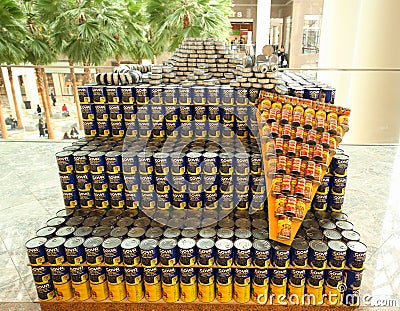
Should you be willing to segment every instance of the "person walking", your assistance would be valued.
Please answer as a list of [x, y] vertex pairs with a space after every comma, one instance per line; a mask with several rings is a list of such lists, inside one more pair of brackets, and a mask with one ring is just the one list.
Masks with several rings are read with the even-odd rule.
[[281, 68], [287, 68], [289, 67], [288, 63], [288, 59], [283, 46], [281, 46], [278, 53], [278, 66]]
[[50, 95], [50, 96], [52, 100], [53, 104], [53, 106], [56, 106], [56, 97], [54, 93], [52, 91]]
[[41, 136], [45, 137], [45, 124], [42, 117], [41, 119], [40, 117], [38, 125], [39, 131], [39, 137], [43, 137]]
[[42, 111], [40, 105], [39, 107], [39, 103], [37, 106], [36, 112], [37, 110], [38, 115], [42, 115], [41, 114]]

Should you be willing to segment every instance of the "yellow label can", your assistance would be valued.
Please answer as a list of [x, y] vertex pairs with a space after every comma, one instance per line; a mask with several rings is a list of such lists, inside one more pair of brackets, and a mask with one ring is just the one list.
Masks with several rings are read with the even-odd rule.
[[337, 287], [333, 287], [325, 283], [324, 286], [324, 303], [331, 306], [336, 306], [341, 304], [342, 298], [342, 294], [338, 289]]
[[125, 281], [118, 283], [112, 283], [108, 282], [109, 296], [110, 300], [113, 301], [120, 301], [126, 298], [127, 294], [125, 286]]
[[303, 302], [307, 305], [319, 305], [323, 303], [323, 286], [315, 286], [309, 285], [307, 282], [306, 287], [306, 297], [308, 301]]
[[286, 301], [286, 285], [285, 281], [283, 285], [276, 285], [271, 282], [270, 285], [269, 291], [270, 301], [274, 304], [281, 304]]
[[267, 303], [269, 295], [269, 287], [268, 283], [264, 285], [259, 285], [254, 283], [252, 284], [251, 293], [251, 299], [256, 303], [263, 304]]
[[217, 288], [216, 295], [216, 299], [220, 302], [224, 303], [229, 302], [232, 300], [233, 292], [233, 288], [232, 283], [228, 284], [222, 284], [218, 282], [216, 284], [216, 290]]
[[54, 286], [56, 294], [56, 299], [60, 301], [65, 301], [70, 299], [73, 298], [73, 292], [72, 285], [71, 281], [69, 281], [63, 284], [54, 284]]
[[160, 300], [162, 297], [162, 295], [161, 282], [153, 283], [154, 284], [145, 282], [144, 284], [145, 290], [145, 296], [146, 300], [152, 302]]
[[302, 304], [304, 303], [304, 299], [303, 299], [305, 291], [305, 286], [304, 284], [299, 286], [294, 285], [289, 282], [288, 284], [287, 291], [287, 296], [289, 300], [290, 304], [294, 304], [297, 305]]
[[249, 302], [250, 298], [250, 284], [243, 284], [245, 285], [237, 284], [235, 281], [234, 286], [234, 288], [233, 297], [236, 302], [241, 303], [245, 303]]
[[178, 283], [174, 284], [168, 284], [162, 283], [162, 290], [163, 300], [166, 302], [175, 302], [179, 300], [179, 285]]
[[108, 287], [107, 282], [98, 283], [94, 283], [90, 282], [90, 284], [92, 291], [92, 299], [96, 301], [101, 301], [106, 299], [109, 295]]
[[89, 299], [92, 295], [92, 293], [89, 280], [85, 282], [81, 283], [72, 283], [73, 293], [74, 293], [74, 297], [76, 300], [83, 301]]
[[184, 302], [192, 302], [196, 300], [198, 292], [197, 291], [197, 285], [195, 284], [186, 284], [182, 283], [180, 284], [181, 296], [181, 300]]
[[206, 284], [198, 283], [198, 297], [200, 301], [205, 303], [212, 302], [215, 298], [215, 288], [214, 283], [208, 284]]
[[142, 282], [141, 282], [137, 284], [130, 284], [126, 283], [127, 299], [132, 302], [137, 302], [143, 299], [144, 295], [143, 286]]

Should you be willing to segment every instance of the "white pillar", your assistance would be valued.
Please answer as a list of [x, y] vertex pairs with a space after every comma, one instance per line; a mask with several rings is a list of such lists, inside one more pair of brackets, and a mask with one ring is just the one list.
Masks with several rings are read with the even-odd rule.
[[52, 75], [54, 86], [55, 95], [60, 97], [62, 96], [62, 92], [60, 78], [60, 74], [58, 73], [52, 73]]
[[[400, 29], [400, 21], [398, 14], [400, 7], [400, 0], [324, 0], [324, 12], [319, 67], [324, 68], [351, 68], [356, 69], [365, 68], [384, 69], [400, 67], [400, 42], [393, 37], [393, 31]], [[382, 72], [364, 71], [350, 73], [340, 72], [319, 74], [319, 79], [333, 84], [337, 88], [336, 101], [338, 105], [347, 106], [352, 109], [352, 115], [350, 119], [350, 130], [345, 137], [344, 142], [360, 144], [377, 143], [399, 143], [400, 139], [400, 107], [398, 98], [400, 81], [400, 72]]]
[[39, 104], [40, 100], [37, 88], [35, 72], [33, 68], [23, 68], [25, 69], [22, 76], [23, 78], [26, 94], [27, 100], [31, 102], [31, 107], [32, 109], [36, 109], [36, 105]]
[[269, 43], [270, 16], [271, 10], [271, 0], [257, 0], [257, 25], [256, 30], [257, 28], [256, 37], [256, 55], [262, 54], [262, 49], [264, 45], [268, 45]]

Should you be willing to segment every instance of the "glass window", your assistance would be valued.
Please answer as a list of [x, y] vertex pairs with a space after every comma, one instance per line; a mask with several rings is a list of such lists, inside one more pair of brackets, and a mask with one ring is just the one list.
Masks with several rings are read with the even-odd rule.
[[302, 54], [318, 54], [319, 52], [320, 31], [321, 25], [321, 21], [322, 15], [305, 15], [304, 18], [303, 36], [302, 45]]

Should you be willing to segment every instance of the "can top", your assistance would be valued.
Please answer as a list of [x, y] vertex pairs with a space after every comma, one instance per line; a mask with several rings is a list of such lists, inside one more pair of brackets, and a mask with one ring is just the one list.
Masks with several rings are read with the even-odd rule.
[[302, 224], [302, 226], [306, 229], [314, 228], [318, 229], [319, 227], [319, 225], [317, 221], [313, 219], [305, 219]]
[[73, 215], [76, 216], [81, 216], [85, 217], [90, 213], [90, 209], [86, 209], [80, 208], [81, 209], [76, 209]]
[[310, 248], [314, 250], [314, 251], [321, 252], [327, 252], [328, 250], [328, 245], [324, 242], [320, 240], [311, 240], [309, 244]]
[[102, 217], [106, 214], [106, 210], [100, 209], [94, 209], [96, 210], [92, 210], [89, 214], [89, 217], [95, 217], [93, 216]]
[[349, 158], [349, 156], [345, 154], [341, 153], [338, 153], [334, 155], [333, 158], [333, 159], [342, 160], [348, 160]]
[[150, 223], [151, 222], [149, 218], [147, 217], [141, 217], [134, 220], [134, 226], [137, 227], [147, 227]]
[[78, 157], [87, 156], [89, 155], [90, 151], [80, 150], [76, 151], [73, 154], [74, 157]]
[[239, 239], [234, 242], [234, 247], [238, 250], [247, 250], [251, 249], [252, 246], [252, 242], [250, 240], [246, 239]]
[[117, 223], [117, 218], [113, 216], [108, 216], [104, 218], [103, 218], [100, 223], [101, 226], [110, 227]]
[[130, 151], [123, 152], [122, 154], [122, 158], [131, 158], [136, 157], [138, 153], [136, 151], [128, 149]]
[[136, 238], [127, 238], [122, 241], [121, 246], [124, 249], [133, 249], [138, 247], [140, 243], [140, 240]]
[[73, 151], [62, 151], [60, 152], [59, 152], [55, 154], [57, 158], [58, 157], [68, 157], [72, 155], [73, 155]]
[[222, 228], [233, 228], [235, 225], [235, 221], [232, 219], [227, 217], [223, 219], [219, 221], [218, 220], [218, 225]]
[[99, 224], [102, 218], [100, 217], [102, 216], [93, 216], [86, 218], [83, 223], [85, 225], [83, 226], [91, 227], [95, 226]]
[[356, 241], [351, 241], [347, 243], [347, 247], [354, 252], [363, 253], [365, 253], [367, 250], [367, 246], [363, 243]]
[[213, 240], [208, 238], [202, 238], [197, 241], [197, 247], [200, 249], [209, 249], [213, 248], [215, 244]]
[[122, 218], [129, 217], [127, 218], [132, 218], [136, 216], [138, 213], [139, 212], [135, 209], [127, 209], [129, 210], [125, 210], [121, 215]]
[[90, 152], [89, 157], [101, 157], [105, 156], [105, 152], [99, 151], [92, 151], [94, 152]]
[[329, 212], [323, 211], [317, 211], [315, 212], [315, 216], [318, 220], [325, 219], [329, 219], [330, 217], [330, 216]]
[[57, 210], [56, 216], [59, 217], [67, 217], [71, 216], [74, 212], [74, 210], [72, 209], [62, 209], [58, 211]]
[[190, 152], [186, 154], [187, 158], [199, 158], [201, 157], [201, 153], [197, 152]]
[[156, 239], [160, 238], [163, 234], [163, 229], [159, 227], [153, 227], [149, 229], [148, 229], [145, 234], [146, 238], [155, 239]]
[[268, 228], [268, 222], [266, 220], [262, 219], [254, 219], [252, 222], [252, 227], [256, 228], [257, 229], [264, 230], [262, 229]]
[[216, 230], [214, 228], [209, 227], [201, 229], [199, 233], [200, 237], [205, 238], [211, 238], [215, 237], [216, 233]]
[[154, 158], [159, 159], [167, 159], [169, 156], [169, 154], [164, 152], [158, 152], [154, 154]]
[[94, 229], [92, 233], [93, 236], [102, 237], [108, 236], [111, 231], [111, 229], [110, 227], [100, 226], [95, 228]]
[[340, 241], [329, 241], [328, 243], [328, 247], [332, 250], [334, 251], [343, 252], [347, 251], [347, 247], [346, 244]]
[[321, 240], [323, 238], [323, 234], [319, 229], [313, 228], [309, 228], [311, 229], [306, 230], [306, 233], [309, 240]]
[[135, 227], [131, 229], [128, 232], [128, 236], [132, 238], [138, 238], [143, 237], [146, 231], [144, 228], [139, 227]]
[[266, 251], [270, 250], [271, 246], [270, 242], [268, 240], [264, 240], [256, 239], [253, 243], [253, 248], [258, 251]]
[[233, 245], [233, 242], [231, 240], [225, 239], [220, 239], [216, 241], [215, 245], [218, 249], [223, 250], [228, 250], [232, 249]]
[[141, 241], [139, 247], [143, 250], [151, 250], [155, 249], [158, 245], [158, 241], [154, 239], [145, 239]]
[[187, 238], [193, 238], [197, 236], [199, 232], [198, 231], [197, 229], [191, 228], [186, 228], [184, 229], [183, 229], [181, 233], [182, 237]]
[[104, 239], [100, 237], [90, 237], [83, 244], [85, 248], [91, 248], [101, 246], [104, 240]]
[[111, 238], [107, 238], [102, 244], [102, 247], [107, 249], [116, 248], [120, 246], [121, 246], [122, 240], [120, 238], [110, 237]]
[[35, 237], [35, 238], [28, 240], [25, 245], [27, 249], [32, 248], [36, 248], [42, 246], [47, 242], [47, 238], [43, 237]]
[[178, 247], [181, 249], [190, 249], [194, 247], [195, 247], [196, 243], [194, 239], [190, 238], [181, 238], [178, 243]]
[[130, 217], [125, 217], [118, 220], [117, 225], [117, 226], [122, 227], [128, 227], [132, 225], [133, 223], [133, 219]]
[[72, 248], [77, 247], [81, 245], [85, 242], [85, 239], [82, 237], [70, 237], [64, 244], [65, 248]]
[[123, 237], [128, 234], [128, 229], [125, 227], [117, 227], [113, 229], [112, 229], [110, 233], [110, 236], [115, 238], [119, 238]]
[[71, 217], [71, 218], [67, 220], [66, 225], [69, 226], [77, 226], [83, 222], [84, 221], [84, 217], [82, 216], [75, 216]]
[[81, 236], [83, 237], [88, 236], [92, 233], [93, 229], [94, 228], [83, 226], [78, 228], [77, 228], [74, 233], [74, 236], [79, 236], [77, 237]]
[[354, 226], [351, 222], [347, 221], [344, 221], [340, 220], [342, 221], [337, 221], [336, 224], [337, 228], [341, 230], [353, 230]]
[[141, 152], [137, 154], [138, 158], [146, 158], [151, 157], [153, 156], [153, 152], [148, 151], [144, 151], [142, 152]]
[[56, 233], [57, 236], [62, 237], [69, 236], [67, 235], [73, 234], [74, 230], [75, 232], [75, 227], [69, 226], [64, 226], [66, 227], [62, 227], [57, 230]]
[[244, 152], [235, 154], [235, 157], [239, 159], [247, 159], [251, 156], [247, 153], [242, 153]]
[[360, 235], [359, 233], [355, 231], [351, 231], [345, 230], [346, 231], [342, 231], [341, 233], [344, 239], [351, 241], [359, 241], [360, 239]]
[[203, 155], [204, 158], [217, 158], [218, 156], [218, 154], [214, 152], [205, 152]]
[[109, 217], [120, 217], [123, 212], [121, 209], [119, 209], [113, 208], [115, 209], [111, 209], [107, 212], [106, 216]]
[[218, 238], [225, 239], [229, 239], [233, 237], [234, 233], [235, 232], [231, 229], [227, 228], [220, 228], [219, 230], [218, 228], [217, 234]]
[[51, 227], [48, 226], [41, 228], [40, 229], [36, 231], [36, 236], [39, 237], [45, 237], [53, 235], [56, 231], [57, 229], [55, 227]]
[[292, 248], [296, 250], [303, 251], [308, 250], [309, 246], [308, 242], [305, 239], [301, 238], [295, 238], [292, 243]]
[[55, 237], [50, 239], [45, 243], [45, 247], [48, 248], [53, 248], [58, 247], [64, 244], [66, 240], [64, 237]]
[[271, 244], [274, 250], [277, 251], [288, 251], [290, 250], [290, 246], [274, 241], [272, 241]]
[[63, 217], [57, 217], [49, 219], [46, 223], [47, 226], [52, 226], [56, 227], [64, 223], [67, 220]]
[[259, 239], [263, 240], [264, 239], [268, 239], [269, 235], [269, 234], [268, 230], [264, 229], [262, 230], [258, 229], [254, 229], [252, 232], [253, 238], [255, 239]]
[[186, 155], [180, 152], [176, 151], [171, 153], [170, 152], [170, 157], [176, 159], [181, 159]]
[[166, 239], [162, 239], [159, 243], [159, 248], [162, 249], [171, 249], [175, 248], [178, 244], [178, 242], [174, 239], [168, 238], [164, 238]]
[[106, 153], [105, 156], [108, 157], [119, 157], [123, 154], [121, 152], [117, 151], [110, 151]]
[[335, 222], [334, 224], [331, 220], [327, 219], [321, 219], [319, 222], [319, 226], [324, 229], [335, 229], [336, 227]]
[[329, 230], [324, 230], [323, 235], [329, 240], [340, 240], [342, 237], [341, 233], [336, 230], [332, 230], [328, 229]]
[[164, 237], [167, 238], [177, 238], [179, 237], [181, 232], [180, 229], [176, 228], [167, 228], [163, 233]]
[[237, 238], [242, 239], [247, 239], [251, 237], [251, 235], [252, 235], [250, 230], [245, 228], [237, 228], [239, 229], [235, 229], [234, 234]]
[[348, 219], [348, 218], [347, 214], [340, 212], [331, 212], [331, 216], [334, 220], [339, 221], [344, 221]]

